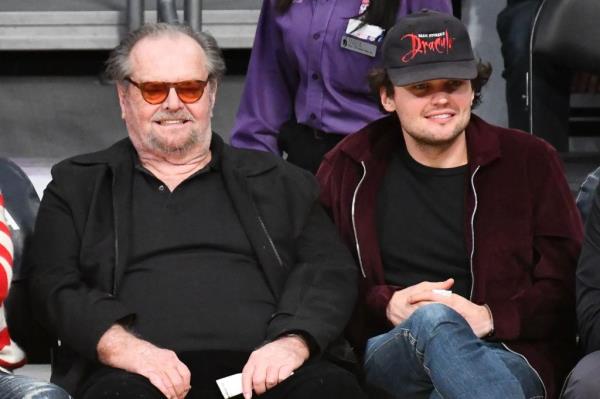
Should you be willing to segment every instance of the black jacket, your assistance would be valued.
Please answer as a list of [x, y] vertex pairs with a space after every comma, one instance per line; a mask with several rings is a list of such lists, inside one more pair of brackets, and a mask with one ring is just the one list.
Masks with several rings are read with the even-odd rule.
[[[30, 286], [35, 312], [41, 323], [57, 337], [59, 343], [53, 365], [52, 381], [74, 393], [91, 365], [97, 361], [96, 345], [103, 333], [117, 321], [131, 316], [132, 312], [119, 301], [119, 288], [125, 270], [130, 236], [132, 171], [135, 152], [129, 140], [125, 139], [106, 150], [73, 158], [60, 163], [51, 170], [53, 179], [46, 190], [39, 212], [33, 241], [32, 274]], [[222, 146], [222, 170], [224, 182], [271, 290], [278, 301], [278, 308], [269, 321], [265, 340], [271, 340], [288, 331], [302, 331], [308, 334], [318, 354], [334, 350], [343, 357], [349, 357], [349, 347], [330, 345], [340, 336], [355, 302], [357, 270], [352, 258], [337, 236], [333, 226], [319, 204], [317, 183], [311, 175], [270, 154], [231, 148], [213, 134], [214, 145]]]

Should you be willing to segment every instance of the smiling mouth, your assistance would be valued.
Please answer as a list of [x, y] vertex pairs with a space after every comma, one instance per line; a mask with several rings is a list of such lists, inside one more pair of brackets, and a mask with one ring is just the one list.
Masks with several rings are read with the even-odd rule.
[[454, 116], [454, 114], [452, 113], [439, 113], [441, 114], [436, 114], [427, 116], [428, 119], [445, 119]]
[[187, 120], [179, 119], [177, 120], [164, 120], [156, 121], [156, 123], [162, 126], [167, 126], [182, 125], [190, 121]]

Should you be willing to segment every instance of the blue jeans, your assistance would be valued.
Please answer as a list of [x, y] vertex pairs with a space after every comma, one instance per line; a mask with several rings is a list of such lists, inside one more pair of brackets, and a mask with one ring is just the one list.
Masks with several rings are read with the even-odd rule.
[[369, 339], [367, 344], [364, 367], [367, 386], [380, 398], [387, 396], [391, 398], [428, 398], [433, 399], [446, 398], [475, 399], [512, 398], [544, 398], [544, 388], [536, 372], [532, 369], [524, 358], [507, 350], [500, 344], [483, 341], [476, 336], [464, 318], [452, 309], [442, 304], [431, 304], [419, 308], [406, 320], [387, 333]]
[[36, 380], [26, 376], [16, 375], [11, 374], [0, 371], [0, 399], [68, 399], [70, 398], [69, 394], [57, 386], [47, 382]]

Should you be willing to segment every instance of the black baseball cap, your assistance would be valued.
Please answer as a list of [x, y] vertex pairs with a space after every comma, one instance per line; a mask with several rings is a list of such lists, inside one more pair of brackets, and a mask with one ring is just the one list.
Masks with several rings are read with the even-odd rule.
[[424, 9], [416, 13], [410, 14], [400, 19], [388, 32], [383, 43], [383, 64], [392, 83], [397, 86], [402, 86], [433, 79], [474, 79], [477, 75], [477, 62], [474, 56], [469, 35], [463, 23], [452, 15]]

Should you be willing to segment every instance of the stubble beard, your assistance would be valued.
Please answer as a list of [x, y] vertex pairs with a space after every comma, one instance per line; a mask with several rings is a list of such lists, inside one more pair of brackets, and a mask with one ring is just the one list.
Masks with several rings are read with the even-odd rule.
[[405, 133], [411, 137], [417, 145], [425, 147], [432, 147], [443, 148], [450, 147], [459, 137], [465, 130], [470, 119], [470, 113], [467, 113], [457, 124], [449, 136], [440, 138], [426, 129], [425, 127], [412, 131], [403, 129]]
[[180, 144], [175, 144], [161, 138], [159, 134], [152, 128], [147, 136], [146, 134], [146, 148], [149, 148], [153, 152], [160, 153], [160, 154], [180, 157], [185, 156], [201, 142], [200, 137], [200, 133], [192, 128], [184, 141]]

